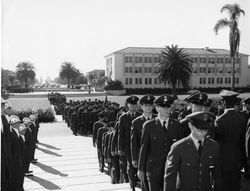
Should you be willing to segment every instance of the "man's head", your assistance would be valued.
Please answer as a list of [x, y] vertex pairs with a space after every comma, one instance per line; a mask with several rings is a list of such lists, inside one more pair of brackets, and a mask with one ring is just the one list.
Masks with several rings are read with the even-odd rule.
[[243, 106], [245, 110], [250, 111], [250, 98], [247, 98], [243, 100]]
[[21, 122], [21, 121], [18, 116], [14, 115], [11, 115], [9, 119], [9, 123], [13, 128], [18, 129], [19, 129]]
[[133, 113], [136, 112], [137, 108], [137, 103], [139, 99], [137, 96], [131, 96], [127, 98], [126, 101], [127, 106], [129, 110], [129, 112]]
[[195, 138], [199, 139], [203, 139], [206, 135], [208, 131], [209, 127], [210, 129], [210, 124], [213, 119], [213, 114], [209, 112], [205, 111], [198, 111], [200, 112], [195, 112], [190, 114], [186, 116], [186, 120], [187, 119], [189, 123], [188, 123], [191, 130], [191, 132]]
[[219, 95], [221, 96], [223, 103], [226, 108], [235, 108], [233, 107], [237, 104], [238, 98], [237, 100], [237, 96], [240, 94], [233, 91], [226, 90], [222, 90]]
[[4, 109], [3, 107], [4, 114], [9, 115], [12, 113], [12, 106], [10, 102], [6, 100], [5, 99], [4, 105]]
[[192, 104], [191, 105], [192, 112], [200, 111], [204, 110], [206, 103], [207, 105], [208, 95], [206, 93], [198, 92], [192, 94], [186, 98], [184, 99], [188, 102]]
[[174, 98], [171, 96], [166, 94], [164, 95], [163, 95], [157, 98], [154, 102], [156, 106], [156, 109], [160, 118], [168, 118], [174, 101]]
[[140, 100], [140, 104], [144, 114], [148, 115], [150, 114], [151, 116], [154, 107], [153, 103], [154, 104], [155, 97], [152, 95], [147, 95], [143, 96]]

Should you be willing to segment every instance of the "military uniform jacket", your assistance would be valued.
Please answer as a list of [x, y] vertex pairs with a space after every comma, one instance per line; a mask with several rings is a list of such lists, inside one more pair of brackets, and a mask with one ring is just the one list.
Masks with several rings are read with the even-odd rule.
[[235, 110], [226, 110], [221, 116], [216, 119], [215, 124], [215, 140], [219, 143], [220, 147], [220, 152], [222, 164], [222, 170], [227, 171], [239, 171], [243, 166], [244, 161], [246, 161], [245, 144], [245, 119]]
[[98, 129], [102, 127], [104, 125], [100, 122], [102, 121], [98, 121], [94, 123], [93, 128], [93, 145], [95, 145], [97, 140], [97, 135]]
[[126, 157], [131, 158], [130, 142], [131, 140], [130, 136], [132, 121], [133, 120], [137, 117], [140, 116], [140, 113], [138, 112], [135, 113], [135, 117], [133, 119], [131, 116], [129, 112], [127, 112], [120, 116], [119, 121], [118, 139], [118, 150], [124, 152], [126, 156]]
[[214, 167], [213, 174], [213, 178], [215, 181], [215, 191], [221, 191], [221, 172], [220, 167], [219, 146], [216, 142], [211, 139], [205, 137], [203, 144], [201, 157], [193, 141], [190, 136], [188, 136], [173, 144], [169, 153], [168, 156], [165, 167], [164, 186], [164, 191], [175, 191], [177, 187], [181, 191], [211, 191], [210, 175], [210, 171], [209, 167]]
[[103, 127], [99, 129], [97, 133], [97, 149], [101, 151], [102, 151], [102, 137], [104, 133], [108, 131], [106, 127]]
[[[132, 121], [131, 134], [131, 156], [133, 161], [137, 161], [138, 163], [140, 149], [141, 143], [142, 128], [144, 123], [146, 122], [146, 119], [144, 115], [141, 115]], [[152, 114], [152, 118], [158, 117], [157, 116], [156, 114]]]
[[164, 170], [166, 158], [172, 144], [176, 141], [180, 139], [180, 123], [176, 120], [169, 118], [168, 122], [167, 131], [165, 132], [163, 128], [159, 119], [157, 118], [144, 123], [142, 133], [141, 146], [140, 150], [139, 159], [138, 170], [142, 171], [146, 173], [147, 178], [152, 179], [159, 181], [162, 179], [163, 183]]

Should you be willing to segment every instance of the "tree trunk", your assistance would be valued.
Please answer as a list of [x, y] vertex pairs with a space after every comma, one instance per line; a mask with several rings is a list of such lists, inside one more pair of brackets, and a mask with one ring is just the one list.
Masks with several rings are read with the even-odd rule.
[[68, 77], [67, 80], [68, 88], [70, 88], [69, 82], [70, 80]]
[[29, 79], [25, 78], [25, 87], [28, 87], [28, 80]]
[[172, 93], [174, 98], [177, 98], [176, 88], [176, 84], [173, 84], [172, 87], [173, 88]]
[[235, 79], [234, 81], [235, 77], [235, 60], [234, 56], [230, 59], [232, 60], [231, 75], [231, 90], [234, 91], [234, 85]]

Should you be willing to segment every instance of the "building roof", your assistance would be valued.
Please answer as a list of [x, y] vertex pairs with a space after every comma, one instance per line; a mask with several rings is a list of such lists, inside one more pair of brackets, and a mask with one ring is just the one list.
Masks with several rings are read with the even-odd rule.
[[[117, 54], [121, 53], [132, 54], [136, 53], [137, 54], [145, 54], [143, 53], [152, 54], [160, 54], [163, 48], [151, 47], [128, 47], [114, 52], [104, 57], [106, 57], [110, 56], [113, 54]], [[207, 47], [203, 48], [183, 48], [185, 51], [192, 55], [226, 55], [224, 54], [230, 55], [230, 51], [225, 49], [215, 49]], [[249, 56], [246, 54], [240, 53], [238, 54], [244, 56], [242, 55]]]

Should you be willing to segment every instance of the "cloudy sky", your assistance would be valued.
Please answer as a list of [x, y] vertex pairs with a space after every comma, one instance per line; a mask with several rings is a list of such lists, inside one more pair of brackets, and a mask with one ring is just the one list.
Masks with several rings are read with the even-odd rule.
[[213, 28], [217, 20], [227, 16], [219, 11], [225, 3], [239, 3], [242, 9], [246, 12], [246, 16], [241, 16], [240, 21], [241, 39], [240, 52], [250, 54], [250, 5], [249, 0], [2, 0], [2, 68], [9, 69], [14, 71], [17, 64], [23, 61], [29, 61], [35, 65], [38, 80], [41, 76], [44, 80], [48, 77], [54, 78], [58, 76], [61, 63], [65, 61], [71, 62], [83, 73], [96, 69], [105, 69], [105, 63], [104, 56], [115, 51], [128, 47], [163, 47], [167, 45], [175, 44], [180, 47], [191, 48], [203, 48], [205, 47], [229, 49], [228, 40], [229, 30], [225, 29], [221, 30], [218, 35], [215, 35]]

